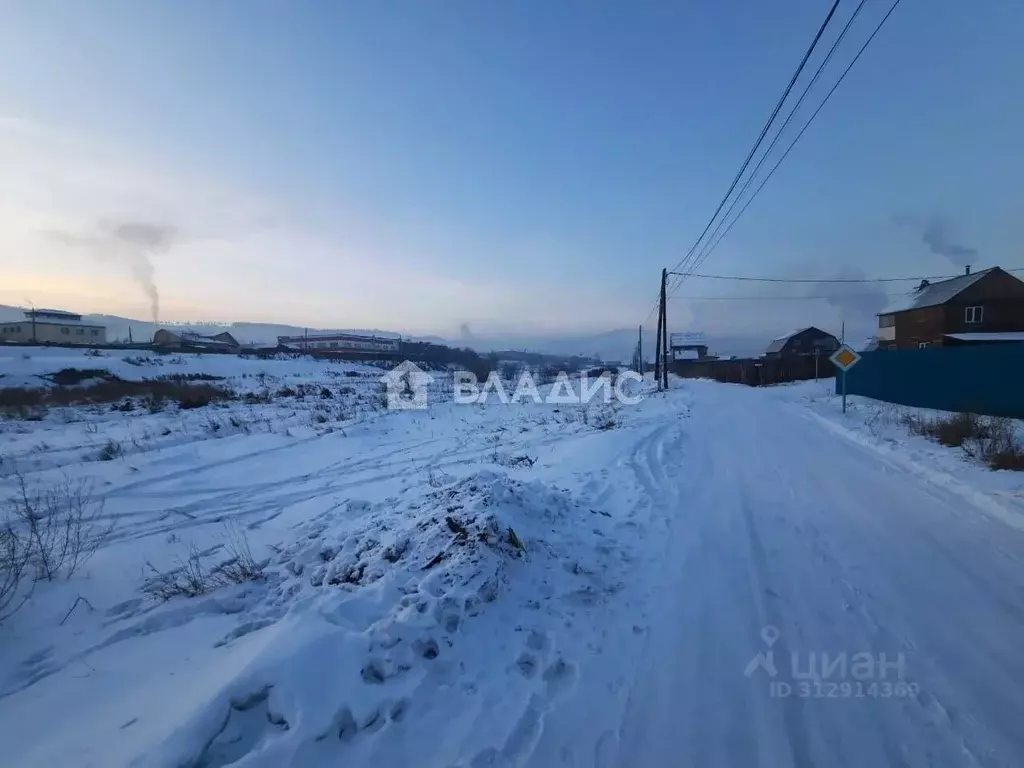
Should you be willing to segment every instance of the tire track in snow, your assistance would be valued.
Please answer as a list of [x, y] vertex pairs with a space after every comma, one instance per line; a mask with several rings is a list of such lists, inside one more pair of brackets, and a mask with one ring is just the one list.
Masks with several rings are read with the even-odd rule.
[[[963, 505], [941, 489], [889, 470], [881, 462], [832, 437], [761, 391], [697, 383], [688, 455], [675, 458], [687, 477], [664, 570], [675, 578], [674, 588], [663, 590], [663, 612], [647, 646], [648, 672], [637, 681], [623, 728], [606, 741], [618, 743], [619, 764], [780, 765], [1011, 765], [1021, 751], [1010, 714], [1022, 708], [1005, 697], [1013, 684], [992, 682], [998, 708], [985, 707], [971, 674], [1001, 668], [1006, 679], [1024, 681], [1004, 639], [1020, 629], [1021, 577], [1005, 571], [1015, 561], [991, 546], [996, 562], [984, 555], [995, 527], [960, 511]], [[826, 652], [908, 654], [908, 679], [921, 685], [920, 696], [885, 700], [773, 699], [767, 695], [767, 678], [744, 678], [743, 667], [763, 647], [758, 634], [767, 624], [781, 628], [775, 658]], [[960, 624], [949, 626], [947, 610], [978, 617], [970, 639], [992, 655], [969, 660]], [[962, 595], [947, 606], [930, 578]], [[1022, 541], [1015, 535], [1000, 548], [1019, 553]], [[991, 619], [1003, 629], [992, 635], [980, 629]], [[654, 492], [653, 471], [643, 477]], [[680, 537], [680, 520], [689, 535]]]

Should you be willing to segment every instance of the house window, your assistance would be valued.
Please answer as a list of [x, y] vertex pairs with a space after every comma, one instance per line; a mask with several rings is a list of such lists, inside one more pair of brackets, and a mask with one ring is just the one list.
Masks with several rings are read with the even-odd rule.
[[62, 327], [60, 332], [64, 335], [70, 335], [70, 329], [66, 327]]
[[91, 329], [91, 336], [96, 337], [100, 336], [99, 335], [99, 331], [97, 329], [93, 329], [92, 331]]
[[890, 314], [888, 315], [879, 315], [879, 328], [884, 328], [893, 327], [895, 324], [895, 314]]
[[970, 307], [966, 307], [965, 312], [965, 321], [970, 324], [977, 323], [981, 323], [983, 319], [983, 306], [972, 306]]
[[927, 348], [930, 346], [930, 342], [920, 342], [918, 346], [922, 349]]
[[76, 335], [82, 336], [86, 335], [84, 329], [78, 328], [80, 329], [76, 329]]

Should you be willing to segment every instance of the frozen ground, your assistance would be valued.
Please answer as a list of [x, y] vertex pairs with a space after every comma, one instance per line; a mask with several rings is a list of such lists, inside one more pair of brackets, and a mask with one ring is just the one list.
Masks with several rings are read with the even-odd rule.
[[[44, 485], [65, 476], [90, 478], [118, 525], [110, 541], [69, 580], [39, 584], [24, 608], [0, 627], [0, 736], [5, 764], [32, 766], [602, 766], [1015, 766], [1024, 761], [1024, 657], [1019, 650], [1024, 631], [1024, 477], [993, 471], [905, 431], [887, 407], [858, 401], [844, 418], [824, 382], [762, 390], [695, 381], [610, 412], [549, 405], [434, 405], [428, 411], [382, 414], [372, 408], [368, 374], [363, 410], [355, 408], [361, 391], [330, 398], [344, 413], [308, 422], [316, 397], [163, 413], [84, 412], [4, 425], [0, 455], [13, 454], [29, 482]], [[224, 561], [241, 531], [263, 568], [263, 578], [159, 602], [142, 591], [155, 570], [169, 572], [195, 552], [206, 569]], [[148, 419], [244, 418], [246, 408], [267, 409], [271, 428], [193, 429], [187, 439], [141, 440], [139, 450], [99, 462], [81, 435], [101, 440]], [[318, 363], [237, 360], [249, 368], [218, 372], [246, 383], [259, 374], [336, 389], [349, 383]], [[53, 362], [31, 372], [15, 361], [10, 376], [52, 374]], [[200, 371], [206, 357], [185, 363]]]

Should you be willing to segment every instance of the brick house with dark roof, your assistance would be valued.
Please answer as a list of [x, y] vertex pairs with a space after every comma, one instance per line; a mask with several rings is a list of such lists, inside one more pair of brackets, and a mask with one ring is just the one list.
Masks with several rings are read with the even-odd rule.
[[900, 349], [968, 343], [987, 343], [1019, 341], [1020, 332], [1024, 331], [1024, 282], [997, 266], [977, 272], [966, 271], [964, 275], [936, 282], [923, 281], [912, 293], [894, 302], [878, 315], [878, 349]]

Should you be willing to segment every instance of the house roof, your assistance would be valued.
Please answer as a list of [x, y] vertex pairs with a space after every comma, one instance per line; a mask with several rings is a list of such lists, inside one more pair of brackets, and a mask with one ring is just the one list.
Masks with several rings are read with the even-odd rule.
[[25, 316], [30, 318], [34, 316], [38, 317], [43, 316], [58, 318], [64, 318], [70, 320], [79, 320], [83, 317], [81, 314], [63, 310], [43, 308], [34, 308], [24, 312]]
[[277, 337], [279, 342], [283, 344], [292, 343], [301, 343], [307, 341], [351, 341], [382, 342], [401, 341], [401, 337], [396, 335], [366, 335], [338, 332], [317, 332], [299, 335], [281, 335]]
[[861, 344], [858, 350], [860, 352], [874, 351], [878, 349], [879, 340], [874, 335], [864, 340]]
[[180, 343], [196, 345], [211, 346], [222, 346], [229, 347], [236, 346], [237, 343], [229, 333], [223, 332], [213, 335], [204, 335], [192, 329], [180, 329], [176, 331], [167, 328], [163, 328], [158, 330], [170, 335], [172, 339]]
[[773, 339], [766, 350], [766, 354], [780, 351], [786, 344], [793, 337], [811, 329], [820, 330], [812, 326], [800, 328], [782, 336]]
[[941, 305], [947, 302], [985, 276], [998, 269], [998, 267], [991, 268], [920, 286], [905, 296], [896, 298], [884, 309], [878, 314], [890, 314]]
[[970, 332], [966, 333], [961, 333], [945, 334], [946, 337], [964, 341], [975, 341], [979, 342], [996, 341], [1012, 341], [1017, 342], [1024, 341], [1024, 332]]

